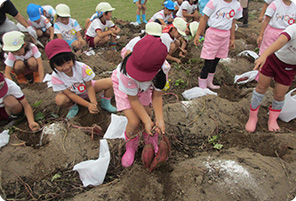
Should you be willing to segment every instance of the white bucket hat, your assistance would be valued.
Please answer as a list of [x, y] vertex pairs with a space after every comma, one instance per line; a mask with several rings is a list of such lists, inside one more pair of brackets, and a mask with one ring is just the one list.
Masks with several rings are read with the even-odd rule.
[[96, 11], [99, 12], [104, 12], [102, 13], [115, 10], [115, 8], [111, 7], [112, 6], [108, 3], [106, 2], [102, 2], [98, 4], [96, 8]]
[[71, 17], [70, 13], [70, 9], [69, 6], [68, 6], [65, 4], [58, 4], [55, 9], [57, 13], [58, 16], [63, 17]]
[[161, 36], [162, 32], [162, 28], [160, 24], [155, 22], [148, 22], [145, 27], [145, 32], [150, 35], [157, 36]]
[[198, 27], [199, 27], [199, 23], [195, 21], [193, 23], [192, 21], [189, 25], [190, 32], [193, 38], [195, 35], [196, 35]]
[[7, 51], [11, 52], [16, 51], [20, 49], [24, 43], [24, 39], [25, 35], [22, 32], [18, 31], [10, 31], [12, 32], [8, 32], [3, 35], [3, 51]]
[[179, 33], [183, 36], [186, 36], [185, 29], [186, 31], [186, 22], [183, 18], [179, 17], [176, 17], [173, 22], [174, 27], [176, 28]]

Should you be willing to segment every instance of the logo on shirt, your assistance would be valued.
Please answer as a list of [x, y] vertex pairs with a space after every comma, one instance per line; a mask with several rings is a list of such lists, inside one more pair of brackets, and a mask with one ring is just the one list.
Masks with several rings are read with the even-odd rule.
[[87, 75], [91, 75], [93, 72], [90, 68], [86, 68], [85, 72], [86, 72]]
[[228, 12], [220, 12], [219, 9], [216, 13], [216, 19], [218, 19], [220, 17], [224, 18], [229, 19], [233, 18], [235, 16], [235, 12], [233, 8], [232, 10], [231, 10]]
[[74, 29], [72, 29], [71, 32], [72, 35], [75, 35], [76, 34], [76, 30]]
[[279, 20], [281, 20], [286, 22], [290, 25], [294, 24], [295, 23], [295, 19], [294, 19], [288, 15], [280, 15], [278, 12], [276, 15], [276, 21]]
[[74, 83], [76, 84], [72, 84], [72, 86], [67, 89], [71, 90], [72, 89], [76, 91], [78, 90], [80, 93], [81, 91], [81, 93], [86, 91], [86, 87], [84, 83]]

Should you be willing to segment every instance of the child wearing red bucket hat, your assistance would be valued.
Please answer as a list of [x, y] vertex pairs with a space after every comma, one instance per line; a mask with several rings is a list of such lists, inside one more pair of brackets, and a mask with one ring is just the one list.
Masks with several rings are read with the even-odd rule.
[[24, 40], [25, 35], [18, 31], [13, 31], [3, 34], [3, 51], [9, 52], [8, 56], [4, 62], [6, 66], [5, 69], [5, 73], [6, 77], [12, 80], [11, 74], [12, 72], [16, 74], [16, 77], [19, 83], [25, 83], [42, 82], [44, 75], [44, 70], [42, 61], [41, 54], [38, 49], [34, 44], [26, 42]]
[[[167, 53], [166, 46], [162, 43], [160, 39], [150, 35], [147, 35], [133, 47], [133, 52], [124, 58], [123, 62], [118, 65], [117, 69], [113, 71], [112, 78], [116, 104], [118, 111], [123, 111], [128, 120], [125, 133], [126, 145], [125, 143], [126, 151], [122, 158], [122, 166], [127, 167], [133, 165], [135, 153], [138, 147], [139, 136], [138, 134], [141, 121], [144, 125], [145, 131], [143, 132], [144, 138], [154, 146], [156, 153], [158, 150], [158, 132], [165, 133], [165, 126], [163, 118], [162, 89], [164, 88], [166, 81], [166, 77], [161, 68], [165, 60]], [[154, 124], [149, 114], [151, 113], [149, 106], [152, 102], [155, 115], [155, 122]], [[152, 132], [154, 125], [156, 128], [156, 132], [153, 136]]]
[[38, 124], [38, 123], [35, 122], [32, 108], [31, 107], [28, 102], [20, 88], [16, 83], [9, 79], [5, 78], [3, 74], [1, 72], [0, 75], [0, 119], [1, 123], [7, 123], [13, 119], [24, 114], [22, 113], [24, 112], [27, 118], [29, 126], [32, 131], [36, 131], [40, 128]]
[[52, 75], [51, 80], [53, 87], [53, 91], [59, 92], [56, 96], [55, 101], [58, 106], [68, 106], [74, 103], [69, 112], [66, 118], [73, 118], [78, 112], [79, 108], [77, 104], [81, 105], [87, 108], [92, 115], [98, 113], [96, 94], [104, 90], [104, 95], [101, 96], [101, 107], [106, 110], [110, 112], [115, 112], [118, 110], [110, 104], [111, 98], [113, 95], [112, 81], [111, 78], [107, 78], [98, 80], [93, 80], [95, 75], [91, 68], [85, 64], [81, 62], [75, 61], [75, 56], [67, 42], [61, 39], [54, 39], [47, 44], [45, 48], [46, 55], [50, 61], [50, 65], [53, 71]]

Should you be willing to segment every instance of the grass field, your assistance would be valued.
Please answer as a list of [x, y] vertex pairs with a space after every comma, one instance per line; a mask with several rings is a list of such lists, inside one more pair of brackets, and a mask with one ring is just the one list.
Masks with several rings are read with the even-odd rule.
[[[70, 7], [71, 11], [71, 17], [77, 20], [82, 27], [84, 27], [86, 18], [88, 18], [95, 12], [95, 8], [100, 1], [96, 0], [62, 0], [64, 1], [54, 0], [49, 1], [47, 0], [11, 0], [22, 15], [27, 19], [28, 17], [26, 11], [27, 5], [30, 3], [34, 3], [40, 5], [50, 5], [54, 7], [60, 3], [65, 3]], [[108, 0], [107, 2], [111, 4], [116, 10], [112, 12], [114, 17], [118, 19], [122, 19], [128, 21], [135, 21], [136, 15], [136, 6], [133, 2], [133, 0]], [[147, 11], [146, 13], [148, 21], [154, 13], [162, 9], [163, 0], [148, 0], [146, 6], [147, 4]]]

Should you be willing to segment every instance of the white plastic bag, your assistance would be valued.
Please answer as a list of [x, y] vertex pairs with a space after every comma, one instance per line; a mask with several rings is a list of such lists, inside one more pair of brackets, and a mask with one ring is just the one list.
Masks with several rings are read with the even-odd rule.
[[123, 138], [124, 140], [124, 134], [127, 123], [128, 122], [126, 117], [124, 116], [119, 116], [115, 114], [111, 114], [111, 122], [103, 138], [108, 139], [112, 139]]
[[245, 50], [241, 52], [237, 55], [240, 56], [245, 56], [254, 58], [255, 60], [260, 57], [259, 56], [256, 52], [250, 50]]
[[81, 180], [85, 188], [89, 185], [93, 185], [94, 186], [102, 184], [105, 178], [108, 168], [110, 161], [110, 154], [107, 140], [106, 139], [102, 139], [101, 141], [100, 139], [100, 151], [99, 158], [96, 160], [92, 160], [84, 161], [80, 163], [75, 165], [73, 169], [74, 170], [78, 171]]
[[[253, 79], [254, 81], [258, 73], [258, 71], [256, 70], [252, 70], [254, 71], [249, 71], [240, 75], [235, 75], [234, 82], [234, 84], [242, 84], [253, 81]], [[243, 79], [240, 81], [238, 80]]]
[[292, 96], [291, 95], [296, 89], [296, 88], [294, 88], [285, 95], [285, 102], [281, 112], [280, 113], [279, 117], [282, 121], [287, 122], [288, 122], [296, 118], [296, 95]]
[[216, 95], [218, 94], [214, 92], [207, 88], [205, 89], [203, 89], [199, 87], [196, 87], [192, 88], [188, 90], [187, 90], [182, 93], [183, 97], [189, 100], [194, 99], [192, 98], [196, 98], [206, 95]]
[[4, 130], [4, 132], [3, 130], [1, 134], [0, 132], [0, 148], [6, 145], [7, 144], [8, 144], [10, 136], [8, 133], [9, 133], [9, 130]]

